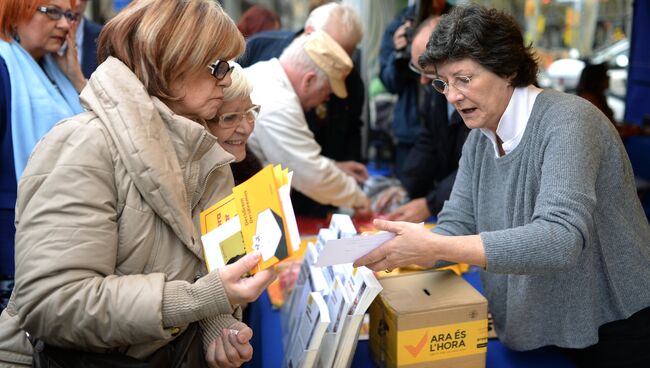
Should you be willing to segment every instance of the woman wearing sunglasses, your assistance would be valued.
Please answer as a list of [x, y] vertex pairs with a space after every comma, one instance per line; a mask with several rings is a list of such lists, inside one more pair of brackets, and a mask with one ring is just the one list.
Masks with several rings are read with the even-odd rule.
[[472, 5], [460, 6], [441, 19], [418, 62], [426, 73], [434, 75], [433, 85], [457, 110], [471, 131], [464, 145], [453, 190], [438, 217], [438, 224], [432, 233], [416, 223], [376, 221], [377, 228], [398, 234], [395, 238], [356, 262], [355, 266], [366, 265], [377, 271], [415, 263], [427, 267], [439, 265], [438, 261], [459, 262], [480, 266], [481, 279], [499, 338], [506, 346], [516, 350], [531, 350], [550, 345], [560, 348], [581, 367], [650, 367], [650, 227], [637, 195], [630, 161], [618, 134], [605, 115], [584, 99], [555, 91], [535, 88], [537, 66], [532, 49], [525, 44], [519, 27], [512, 17], [491, 9]]
[[216, 136], [220, 145], [228, 152], [234, 156], [235, 160], [231, 165], [236, 185], [249, 178], [262, 168], [261, 163], [247, 147], [247, 141], [254, 129], [256, 120], [261, 107], [252, 103], [250, 96], [252, 86], [244, 74], [240, 65], [231, 61], [232, 69], [231, 77], [232, 85], [224, 90], [224, 101], [215, 118], [208, 121], [207, 126], [211, 133]]
[[136, 0], [105, 25], [98, 41], [99, 58], [102, 62], [79, 97], [88, 111], [60, 122], [36, 146], [21, 180], [16, 211], [16, 285], [10, 301], [0, 318], [0, 362], [29, 365], [34, 357], [36, 366], [82, 362], [81, 366], [237, 367], [252, 357], [251, 329], [241, 322], [241, 304], [255, 300], [276, 275], [270, 269], [242, 279], [260, 258], [252, 253], [232, 264], [208, 273], [204, 260], [198, 219], [200, 212], [232, 192], [233, 182], [229, 164], [233, 160], [206, 128], [206, 121], [214, 118], [223, 104], [224, 89], [231, 84], [229, 61], [244, 52], [244, 41], [234, 23], [214, 0]]
[[[34, 145], [57, 121], [83, 111], [77, 95], [86, 83], [76, 56], [74, 44], [78, 15], [70, 11], [73, 5], [70, 0], [2, 0], [0, 4], [0, 154], [2, 158], [0, 165], [0, 280], [11, 277], [14, 272], [14, 211], [17, 185]], [[0, 290], [0, 307], [6, 303], [10, 290]], [[70, 46], [62, 54], [58, 53], [66, 41]]]

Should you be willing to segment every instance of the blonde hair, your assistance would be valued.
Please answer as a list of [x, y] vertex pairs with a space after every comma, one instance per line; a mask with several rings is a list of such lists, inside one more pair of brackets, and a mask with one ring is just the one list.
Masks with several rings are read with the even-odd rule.
[[232, 60], [244, 51], [245, 42], [243, 37], [232, 20], [214, 0], [135, 0], [104, 26], [98, 40], [98, 58], [101, 63], [109, 56], [116, 57], [128, 66], [146, 87], [149, 94], [168, 100], [175, 100], [170, 90], [171, 83], [187, 75], [198, 72], [216, 60]]
[[311, 27], [315, 29], [325, 30], [326, 32], [335, 30], [346, 36], [349, 40], [354, 41], [355, 45], [359, 43], [363, 36], [363, 27], [360, 18], [355, 9], [350, 6], [331, 2], [316, 8], [310, 13], [305, 23], [305, 28]]
[[224, 101], [229, 101], [238, 98], [242, 98], [249, 97], [252, 91], [253, 87], [243, 72], [242, 67], [238, 63], [234, 62], [230, 62], [230, 65], [234, 67], [231, 73], [231, 78], [232, 82], [230, 86], [224, 89]]

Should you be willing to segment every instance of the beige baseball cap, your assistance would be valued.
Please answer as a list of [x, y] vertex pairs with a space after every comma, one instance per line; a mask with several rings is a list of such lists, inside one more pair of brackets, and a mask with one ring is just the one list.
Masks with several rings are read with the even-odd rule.
[[304, 45], [304, 49], [310, 58], [328, 77], [333, 93], [340, 98], [347, 98], [347, 93], [345, 83], [345, 79], [351, 71], [353, 66], [352, 61], [343, 48], [333, 39], [328, 34], [321, 30], [316, 30], [308, 35]]

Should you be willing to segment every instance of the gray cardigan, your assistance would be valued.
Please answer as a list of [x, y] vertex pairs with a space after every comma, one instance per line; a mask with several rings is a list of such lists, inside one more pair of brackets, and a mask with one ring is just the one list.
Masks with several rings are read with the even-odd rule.
[[435, 232], [448, 235], [480, 234], [485, 249], [487, 265], [481, 277], [500, 341], [513, 349], [528, 350], [547, 345], [581, 348], [598, 342], [598, 327], [604, 323], [625, 318], [650, 305], [650, 228], [636, 193], [631, 165], [623, 145], [613, 126], [602, 113], [584, 99], [554, 91], [544, 91], [537, 97], [522, 140], [510, 154], [496, 159], [491, 142], [478, 130], [471, 132], [464, 147], [454, 188], [439, 217]]

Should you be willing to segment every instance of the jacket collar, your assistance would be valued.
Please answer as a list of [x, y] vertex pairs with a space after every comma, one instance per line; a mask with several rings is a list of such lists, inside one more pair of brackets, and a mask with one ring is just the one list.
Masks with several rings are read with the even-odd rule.
[[116, 58], [110, 57], [102, 63], [91, 77], [80, 97], [84, 107], [96, 113], [115, 143], [121, 160], [134, 183], [145, 200], [162, 219], [195, 254], [201, 254], [200, 245], [196, 238], [191, 215], [191, 202], [199, 175], [190, 173], [191, 163], [203, 159], [207, 152], [211, 152], [208, 160], [212, 165], [227, 164], [233, 158], [222, 149], [215, 149], [217, 139], [208, 133], [203, 125], [173, 113], [163, 102], [149, 95], [144, 86], [126, 65]]

